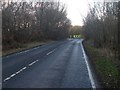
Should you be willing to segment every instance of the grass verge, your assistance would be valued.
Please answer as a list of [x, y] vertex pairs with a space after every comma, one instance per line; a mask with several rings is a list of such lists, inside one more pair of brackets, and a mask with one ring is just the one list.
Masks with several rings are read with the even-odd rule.
[[35, 47], [40, 46], [46, 43], [51, 42], [49, 39], [48, 41], [36, 42], [26, 43], [19, 47], [6, 50], [2, 50], [2, 56], [6, 56], [17, 52], [23, 51], [27, 49], [29, 49]]
[[101, 52], [102, 49], [100, 48], [96, 48], [90, 43], [92, 42], [84, 41], [83, 43], [87, 54], [92, 63], [92, 64], [95, 69], [98, 76], [98, 78], [100, 82], [104, 89], [105, 88], [120, 88], [120, 72], [116, 65], [113, 61], [116, 60], [112, 57], [108, 57]]

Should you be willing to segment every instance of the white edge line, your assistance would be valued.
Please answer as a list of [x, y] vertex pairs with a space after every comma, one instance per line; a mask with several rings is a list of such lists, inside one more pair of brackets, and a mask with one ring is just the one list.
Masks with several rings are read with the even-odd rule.
[[[28, 52], [32, 49], [28, 49], [28, 50], [17, 52], [14, 54], [12, 54], [5, 57], [8, 58], [12, 56], [17, 55]], [[40, 47], [35, 47], [37, 48], [32, 48], [34, 49], [38, 49]]]
[[5, 57], [8, 58], [12, 56], [17, 55], [28, 52], [31, 50], [29, 48], [28, 50], [17, 52], [14, 54], [12, 54]]
[[81, 45], [83, 53], [87, 67], [88, 72], [90, 81], [91, 81], [92, 88], [96, 88], [95, 84], [91, 71], [88, 63], [86, 54], [83, 47], [82, 43], [83, 39], [81, 42]]
[[36, 47], [33, 49], [38, 49], [40, 47]]

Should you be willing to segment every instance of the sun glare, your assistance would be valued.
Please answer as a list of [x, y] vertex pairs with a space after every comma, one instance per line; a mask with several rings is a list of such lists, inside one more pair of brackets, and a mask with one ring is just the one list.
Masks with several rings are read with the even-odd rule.
[[62, 2], [66, 4], [67, 8], [67, 15], [68, 13], [67, 17], [71, 20], [73, 27], [74, 25], [78, 25], [82, 26], [83, 24], [83, 16], [84, 18], [87, 14], [88, 10], [88, 3], [90, 3], [94, 1], [92, 0], [87, 1], [89, 0], [59, 0]]

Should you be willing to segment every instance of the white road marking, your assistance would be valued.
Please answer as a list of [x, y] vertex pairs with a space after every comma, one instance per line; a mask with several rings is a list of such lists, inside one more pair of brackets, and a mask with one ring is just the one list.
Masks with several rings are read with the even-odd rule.
[[23, 51], [23, 53], [30, 51], [31, 50], [25, 50], [27, 51]]
[[38, 49], [40, 47], [37, 47], [33, 49]]
[[[23, 67], [23, 68], [11, 75], [2, 81], [5, 82], [13, 77], [21, 72], [27, 68], [28, 67]], [[29, 64], [27, 65], [29, 66], [31, 66], [40, 60], [35, 60], [35, 61]], [[27, 51], [23, 51], [15, 54], [15, 55], [19, 55], [18, 54], [30, 51], [31, 50], [25, 50]], [[10, 55], [10, 56], [6, 56], [7, 58], [11, 56], [13, 55]], [[38, 46], [36, 49], [39, 48]]]
[[13, 74], [9, 77], [13, 77], [17, 74]]
[[18, 74], [22, 71], [23, 71], [21, 68], [20, 70], [15, 73]]
[[19, 73], [26, 69], [28, 67], [24, 67], [17, 72], [16, 73], [11, 75], [5, 79], [4, 78], [4, 82], [10, 79]]
[[[6, 56], [6, 58], [8, 58], [12, 56], [18, 55], [24, 53], [29, 52], [31, 49], [27, 50], [19, 52], [18, 52], [14, 54]], [[35, 49], [40, 48], [38, 47], [36, 48], [32, 48]]]
[[89, 76], [89, 78], [91, 82], [92, 88], [96, 88], [95, 84], [91, 71], [88, 63], [86, 54], [83, 47], [82, 43], [83, 39], [81, 42], [81, 45], [84, 57], [86, 63]]
[[29, 66], [31, 66], [40, 60], [37, 60], [33, 62], [28, 65]]
[[[27, 68], [28, 67], [24, 67], [15, 73], [11, 75], [5, 79], [4, 79], [3, 83], [4, 82], [10, 79], [21, 72]], [[29, 64], [28, 66], [31, 66], [40, 60], [35, 60], [35, 61]]]
[[[28, 50], [21, 51], [11, 55], [6, 56], [6, 58], [10, 58], [9, 57], [17, 55], [28, 52], [33, 49], [30, 49]], [[37, 49], [41, 47], [34, 47], [36, 48], [32, 48], [35, 49]]]
[[28, 67], [24, 67], [24, 68], [21, 69], [24, 70]]
[[53, 50], [47, 53], [46, 55], [48, 55], [54, 52], [56, 49], [53, 49]]
[[25, 51], [22, 53], [24, 53], [29, 51]]
[[4, 82], [10, 79], [10, 77], [9, 77], [5, 79]]
[[20, 54], [24, 52], [19, 52], [19, 54]]

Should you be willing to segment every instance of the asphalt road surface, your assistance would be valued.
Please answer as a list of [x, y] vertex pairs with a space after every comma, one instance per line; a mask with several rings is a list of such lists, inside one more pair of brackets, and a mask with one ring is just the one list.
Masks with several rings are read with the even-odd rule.
[[48, 43], [42, 46], [37, 47], [24, 51], [7, 56], [3, 58], [2, 62], [3, 68], [2, 66], [3, 71], [2, 78], [2, 84], [3, 88], [95, 88], [94, 80], [93, 79], [88, 63], [87, 63], [85, 54], [83, 49], [82, 44], [80, 39], [68, 39], [70, 40], [65, 40], [54, 42]]

